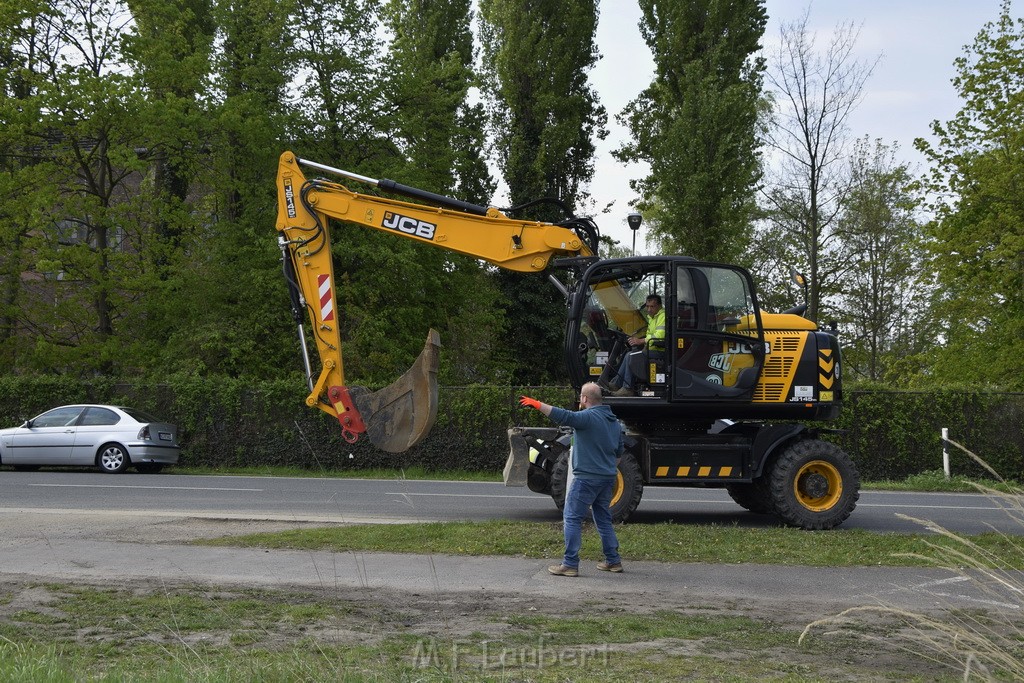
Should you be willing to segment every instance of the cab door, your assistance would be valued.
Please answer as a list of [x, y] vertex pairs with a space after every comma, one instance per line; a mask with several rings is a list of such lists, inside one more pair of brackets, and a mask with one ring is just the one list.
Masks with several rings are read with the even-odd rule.
[[[637, 258], [602, 261], [591, 266], [585, 273], [570, 302], [570, 311], [566, 333], [566, 357], [573, 383], [578, 386], [589, 381], [610, 380], [619, 372], [631, 349], [628, 342], [629, 337], [646, 335], [648, 320], [644, 313], [644, 301], [650, 295], [655, 294], [664, 299], [668, 281], [667, 260], [663, 258], [644, 259]], [[664, 395], [665, 378], [663, 373], [646, 387], [659, 395]]]
[[669, 366], [672, 399], [678, 401], [717, 399], [750, 400], [764, 364], [765, 350], [762, 325], [751, 279], [745, 270], [729, 266], [680, 260], [673, 267], [674, 295], [671, 299], [672, 308], [667, 317], [670, 334]]

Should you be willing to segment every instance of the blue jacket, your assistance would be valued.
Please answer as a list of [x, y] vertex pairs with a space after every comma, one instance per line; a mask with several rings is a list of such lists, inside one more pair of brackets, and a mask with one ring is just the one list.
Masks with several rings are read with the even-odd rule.
[[607, 479], [617, 476], [617, 460], [624, 451], [622, 431], [617, 418], [608, 405], [599, 405], [579, 411], [569, 411], [553, 405], [549, 417], [556, 423], [573, 427], [573, 460], [572, 465], [573, 475], [582, 479]]

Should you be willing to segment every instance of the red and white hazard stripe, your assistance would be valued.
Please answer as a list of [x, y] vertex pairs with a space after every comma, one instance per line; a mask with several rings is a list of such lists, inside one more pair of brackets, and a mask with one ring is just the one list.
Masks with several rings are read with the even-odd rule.
[[321, 320], [325, 322], [334, 320], [334, 306], [332, 294], [332, 288], [329, 275], [323, 274], [318, 275], [318, 285], [320, 304]]

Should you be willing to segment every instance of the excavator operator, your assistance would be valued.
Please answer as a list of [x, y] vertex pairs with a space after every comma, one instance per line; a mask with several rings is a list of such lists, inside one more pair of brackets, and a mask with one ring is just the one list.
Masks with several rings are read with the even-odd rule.
[[632, 350], [626, 356], [620, 366], [619, 373], [608, 384], [604, 384], [601, 388], [616, 396], [625, 396], [636, 395], [633, 386], [634, 372], [632, 366], [633, 362], [640, 362], [645, 351], [648, 359], [656, 359], [663, 356], [666, 330], [665, 313], [663, 306], [662, 297], [658, 294], [649, 294], [645, 302], [645, 310], [648, 320], [645, 337], [633, 336], [628, 338], [628, 342]]

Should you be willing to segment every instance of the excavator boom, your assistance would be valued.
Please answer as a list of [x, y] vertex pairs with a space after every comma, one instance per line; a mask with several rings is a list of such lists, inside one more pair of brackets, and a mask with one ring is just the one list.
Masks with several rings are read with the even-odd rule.
[[[374, 445], [389, 452], [401, 452], [418, 444], [429, 432], [437, 416], [437, 377], [440, 342], [438, 332], [429, 330], [423, 350], [413, 366], [391, 385], [374, 392], [362, 386], [347, 386], [345, 382], [338, 301], [335, 290], [329, 220], [336, 219], [474, 257], [502, 268], [522, 272], [542, 272], [553, 258], [595, 255], [597, 234], [548, 223], [510, 219], [493, 207], [483, 207], [403, 185], [389, 180], [377, 180], [295, 157], [287, 151], [280, 158], [277, 177], [278, 213], [276, 226], [309, 385], [307, 404], [338, 418], [345, 439], [353, 441], [366, 434]], [[353, 192], [343, 185], [320, 179], [307, 179], [300, 166], [324, 171], [414, 199], [423, 204]], [[320, 363], [319, 373], [312, 368], [304, 323], [308, 318]]]

